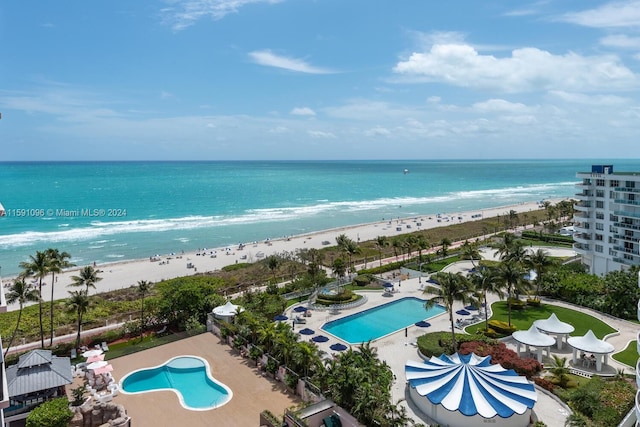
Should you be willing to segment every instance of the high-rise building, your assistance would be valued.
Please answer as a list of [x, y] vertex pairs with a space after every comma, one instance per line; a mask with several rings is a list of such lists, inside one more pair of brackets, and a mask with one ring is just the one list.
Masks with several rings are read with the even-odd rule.
[[[4, 416], [3, 409], [9, 407], [10, 403], [7, 381], [6, 376], [4, 359], [3, 355], [2, 340], [0, 336], [0, 426], [4, 426]], [[0, 313], [7, 312], [7, 305], [4, 294], [4, 287], [0, 276]]]
[[602, 276], [611, 271], [626, 269], [634, 265], [640, 265], [640, 172], [614, 172], [613, 165], [593, 165], [590, 172], [580, 172], [576, 175], [581, 181], [576, 185], [579, 191], [576, 195], [578, 201], [575, 205], [574, 224], [574, 249], [582, 258], [582, 262], [587, 266], [590, 273]]

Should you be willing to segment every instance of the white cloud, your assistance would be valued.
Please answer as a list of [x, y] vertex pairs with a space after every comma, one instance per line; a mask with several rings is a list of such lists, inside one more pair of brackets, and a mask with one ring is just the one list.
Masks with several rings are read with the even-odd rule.
[[332, 139], [337, 137], [333, 134], [334, 133], [329, 132], [313, 130], [309, 130], [308, 132], [307, 130], [308, 135], [314, 138], [330, 138]]
[[385, 128], [380, 126], [376, 126], [376, 127], [369, 129], [364, 132], [366, 136], [372, 137], [381, 136], [387, 136], [391, 135], [391, 131]]
[[232, 13], [237, 13], [241, 7], [252, 4], [262, 3], [273, 4], [282, 2], [284, 0], [173, 0], [169, 2], [171, 6], [164, 8], [160, 11], [164, 23], [171, 26], [174, 31], [180, 31], [194, 24], [200, 19], [208, 17], [214, 20], [219, 20]]
[[595, 106], [617, 106], [630, 103], [630, 100], [619, 96], [611, 95], [592, 95], [592, 96], [580, 93], [573, 93], [562, 91], [551, 91], [550, 95], [563, 101], [576, 104]]
[[431, 96], [427, 98], [427, 102], [433, 104], [437, 104], [441, 102], [441, 97], [437, 96]]
[[628, 49], [640, 49], [640, 37], [628, 37], [630, 36], [619, 34], [621, 35], [612, 35], [604, 37], [600, 40], [600, 44], [610, 47]]
[[624, 1], [615, 1], [606, 3], [596, 8], [564, 14], [560, 19], [564, 21], [584, 26], [600, 28], [627, 27], [638, 27], [640, 24], [640, 0], [628, 0]]
[[309, 64], [303, 60], [274, 54], [270, 49], [264, 49], [266, 50], [254, 51], [248, 54], [252, 61], [260, 65], [284, 69], [297, 72], [313, 74], [329, 74], [334, 72], [334, 71], [327, 69], [316, 67]]
[[472, 105], [472, 109], [476, 111], [483, 112], [523, 112], [528, 110], [527, 106], [521, 103], [515, 103], [511, 102], [501, 99], [490, 99], [483, 102], [479, 102]]
[[305, 107], [296, 107], [291, 110], [290, 114], [294, 115], [305, 116], [314, 116], [317, 114], [311, 108]]
[[511, 56], [502, 58], [491, 55], [483, 55], [471, 46], [466, 44], [436, 44], [427, 52], [413, 53], [407, 60], [399, 62], [392, 70], [403, 78], [399, 81], [412, 82], [440, 82], [462, 87], [498, 90], [505, 92], [525, 92], [556, 89], [571, 90], [627, 89], [637, 86], [638, 82], [637, 76], [614, 56], [584, 56], [571, 52], [564, 55], [557, 55], [535, 48], [523, 48], [513, 50]]
[[285, 126], [276, 126], [276, 127], [269, 129], [268, 132], [274, 134], [281, 134], [290, 133], [291, 131], [290, 129]]

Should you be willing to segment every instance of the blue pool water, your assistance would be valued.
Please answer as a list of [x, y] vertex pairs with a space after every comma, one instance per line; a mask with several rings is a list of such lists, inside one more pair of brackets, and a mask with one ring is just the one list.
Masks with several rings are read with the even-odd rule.
[[192, 410], [204, 410], [213, 409], [226, 403], [232, 398], [232, 392], [227, 386], [214, 380], [210, 376], [207, 362], [203, 359], [193, 356], [181, 356], [172, 359], [160, 366], [135, 371], [122, 378], [122, 390], [126, 393], [139, 393], [162, 390], [172, 390], [177, 394], [183, 407]]
[[414, 324], [416, 322], [433, 317], [446, 311], [442, 306], [436, 305], [426, 310], [425, 305], [426, 301], [415, 297], [407, 297], [333, 321], [326, 323], [322, 328], [327, 332], [351, 344], [361, 343], [377, 339]]

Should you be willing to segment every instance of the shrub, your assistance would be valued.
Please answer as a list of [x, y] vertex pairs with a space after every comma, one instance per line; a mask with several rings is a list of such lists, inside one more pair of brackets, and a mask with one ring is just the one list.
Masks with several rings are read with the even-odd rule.
[[526, 303], [516, 298], [510, 298], [509, 301], [511, 305], [512, 310], [523, 310], [525, 307]]
[[543, 378], [539, 377], [535, 377], [534, 379], [534, 383], [539, 386], [548, 391], [553, 392], [554, 388], [555, 387], [553, 383]]
[[526, 303], [527, 305], [535, 307], [539, 307], [541, 304], [541, 300], [538, 298], [527, 298]]
[[372, 276], [368, 274], [360, 274], [353, 279], [353, 282], [355, 285], [363, 287], [366, 286], [372, 282]]
[[73, 416], [73, 412], [69, 408], [69, 403], [68, 398], [64, 397], [47, 401], [33, 410], [26, 419], [26, 427], [66, 427]]
[[510, 335], [511, 334], [517, 329], [514, 325], [510, 325], [506, 322], [493, 319], [494, 320], [489, 320], [488, 324], [489, 324], [490, 328], [497, 332], [498, 333], [506, 335]]
[[523, 375], [530, 379], [542, 370], [542, 365], [534, 359], [527, 358], [522, 360], [515, 351], [508, 349], [503, 342], [494, 343], [478, 341], [471, 341], [462, 343], [459, 350], [460, 354], [468, 354], [472, 352], [480, 356], [491, 356], [491, 363], [495, 364], [499, 364], [506, 369], [512, 369], [520, 375]]

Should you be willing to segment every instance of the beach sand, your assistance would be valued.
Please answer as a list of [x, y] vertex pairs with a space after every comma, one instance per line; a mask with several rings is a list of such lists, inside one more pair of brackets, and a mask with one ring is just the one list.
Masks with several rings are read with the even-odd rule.
[[[522, 213], [540, 209], [537, 201], [515, 205], [466, 212], [442, 213], [438, 219], [435, 215], [396, 219], [314, 232], [309, 234], [249, 243], [245, 242], [244, 248], [240, 251], [237, 245], [226, 248], [208, 248], [198, 251], [163, 255], [145, 259], [97, 265], [102, 279], [89, 294], [94, 294], [134, 286], [141, 280], [156, 282], [173, 278], [218, 270], [225, 266], [238, 262], [254, 262], [273, 254], [292, 252], [304, 248], [322, 248], [325, 241], [335, 246], [337, 236], [343, 234], [355, 241], [373, 240], [378, 236], [391, 237], [416, 231], [508, 214], [512, 210]], [[71, 277], [78, 274], [77, 267], [57, 276], [54, 291], [54, 299], [67, 299], [72, 281]], [[45, 300], [50, 300], [51, 277], [49, 275], [43, 282], [43, 296]], [[7, 306], [9, 310], [18, 310], [18, 303]], [[193, 264], [193, 268], [187, 268], [188, 263]], [[10, 279], [4, 279], [4, 283], [8, 283]], [[415, 224], [421, 222], [420, 228]]]

